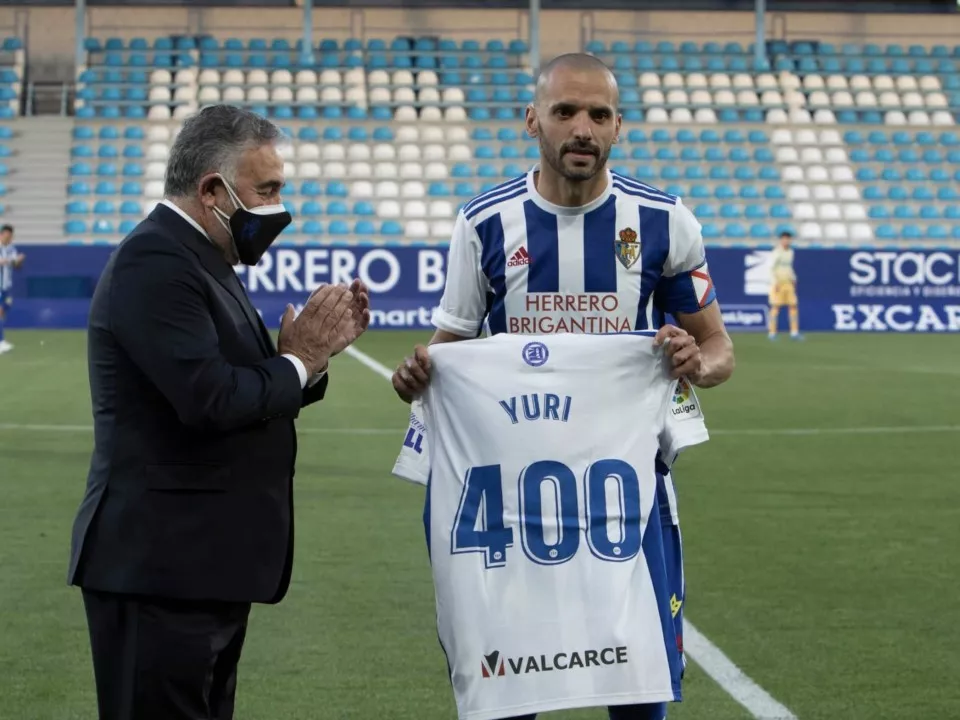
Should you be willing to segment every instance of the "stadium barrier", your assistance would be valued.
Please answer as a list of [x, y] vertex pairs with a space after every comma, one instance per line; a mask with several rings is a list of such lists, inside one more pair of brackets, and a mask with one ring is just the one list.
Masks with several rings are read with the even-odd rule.
[[[909, 250], [860, 248], [855, 250], [825, 249], [798, 249], [795, 256], [803, 331], [876, 332], [960, 332], [960, 250]], [[429, 329], [431, 312], [438, 301], [445, 282], [446, 248], [400, 247], [275, 246], [264, 257], [258, 267], [238, 269], [251, 298], [270, 328], [276, 328], [286, 304], [300, 305], [312, 289], [324, 282], [344, 282], [358, 275], [371, 287], [372, 327], [388, 329]], [[85, 328], [89, 305], [98, 277], [114, 247], [65, 245], [24, 247], [28, 259], [16, 277], [8, 328]], [[709, 248], [709, 267], [728, 327], [735, 331], [762, 331], [766, 328], [770, 262], [769, 251], [752, 248]]]

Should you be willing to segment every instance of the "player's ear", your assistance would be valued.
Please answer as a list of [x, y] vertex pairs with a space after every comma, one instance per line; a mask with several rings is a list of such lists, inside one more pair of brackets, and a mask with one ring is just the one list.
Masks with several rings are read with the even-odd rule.
[[532, 103], [525, 108], [525, 124], [526, 130], [529, 136], [535, 138], [539, 136], [539, 125], [536, 110]]
[[614, 143], [619, 143], [620, 139], [620, 133], [622, 125], [622, 114], [618, 112], [616, 117], [615, 124], [615, 130]]

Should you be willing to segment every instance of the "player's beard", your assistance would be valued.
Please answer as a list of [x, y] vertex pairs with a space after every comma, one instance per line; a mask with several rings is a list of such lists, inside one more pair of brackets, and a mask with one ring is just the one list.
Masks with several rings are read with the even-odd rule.
[[[569, 141], [556, 148], [547, 141], [541, 133], [539, 137], [540, 155], [552, 169], [567, 180], [575, 182], [584, 182], [594, 177], [605, 168], [610, 152], [610, 146], [605, 148], [599, 145], [574, 141]], [[563, 162], [563, 156], [571, 152], [575, 152], [594, 155], [596, 159], [592, 166], [581, 168], [566, 168]]]

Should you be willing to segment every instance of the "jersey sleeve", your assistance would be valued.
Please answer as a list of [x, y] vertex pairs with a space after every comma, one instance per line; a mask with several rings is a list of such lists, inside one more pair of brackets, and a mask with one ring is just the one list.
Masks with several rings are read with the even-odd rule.
[[714, 302], [716, 294], [708, 268], [700, 224], [690, 210], [678, 199], [669, 223], [670, 245], [660, 280], [657, 285], [654, 294], [657, 307], [667, 313], [695, 313]]
[[429, 456], [427, 450], [426, 429], [423, 420], [422, 400], [415, 400], [411, 405], [408, 427], [405, 433], [403, 443], [392, 471], [393, 475], [401, 479], [426, 486], [429, 474]]
[[487, 281], [481, 266], [481, 246], [477, 233], [461, 211], [457, 217], [448, 253], [446, 284], [439, 306], [433, 313], [433, 324], [440, 329], [464, 337], [473, 338], [478, 335], [486, 314], [486, 299]]
[[660, 438], [661, 459], [668, 468], [672, 466], [681, 451], [689, 447], [706, 442], [709, 438], [702, 409], [693, 387], [685, 378], [680, 378], [674, 385], [667, 407], [667, 417]]

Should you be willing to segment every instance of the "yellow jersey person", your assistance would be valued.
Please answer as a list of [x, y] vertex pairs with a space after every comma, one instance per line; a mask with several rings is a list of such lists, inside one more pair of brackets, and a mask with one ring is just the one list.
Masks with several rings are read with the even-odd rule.
[[769, 297], [770, 308], [768, 330], [770, 339], [774, 340], [777, 336], [779, 311], [781, 307], [787, 305], [789, 312], [790, 336], [794, 339], [800, 339], [798, 304], [796, 290], [797, 280], [793, 265], [794, 252], [791, 246], [792, 233], [784, 230], [780, 235], [780, 243], [772, 252], [772, 268], [771, 287]]

